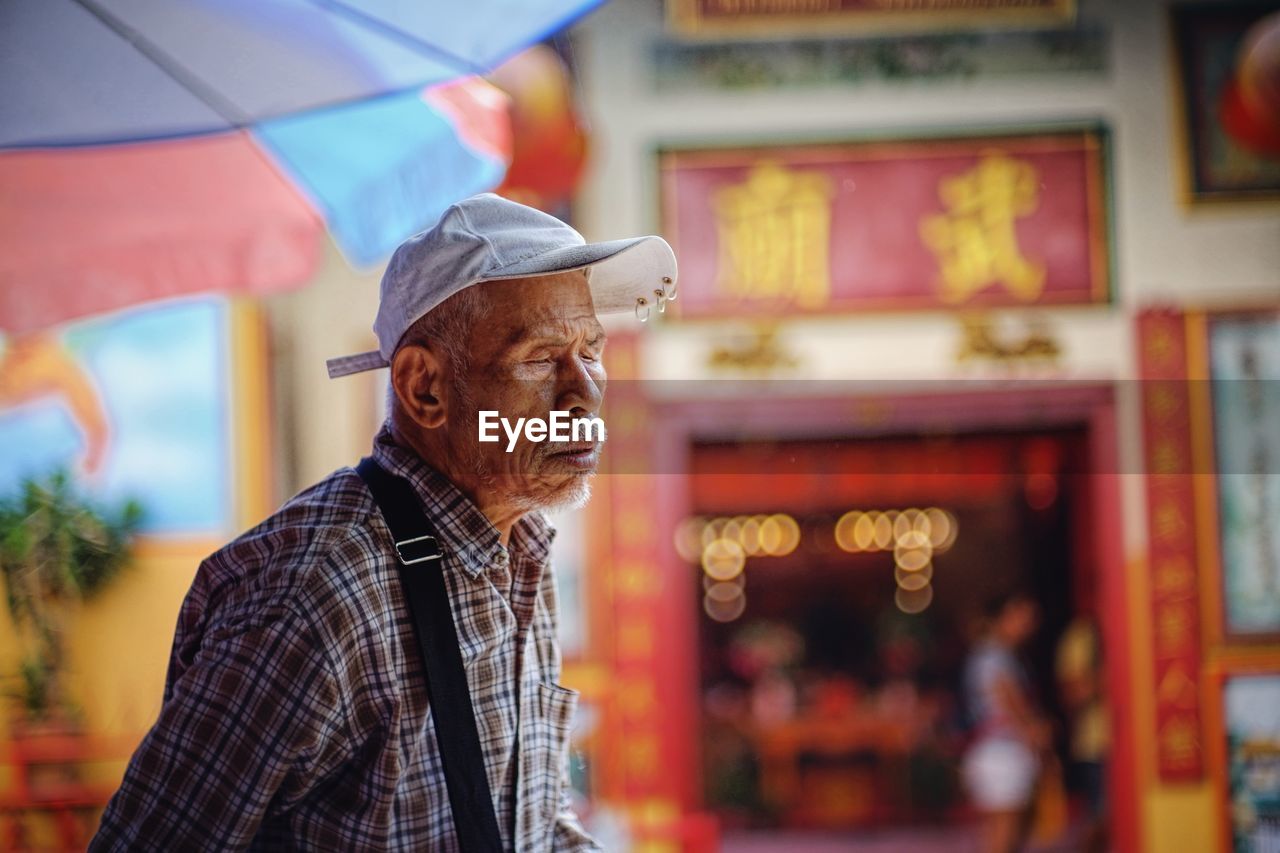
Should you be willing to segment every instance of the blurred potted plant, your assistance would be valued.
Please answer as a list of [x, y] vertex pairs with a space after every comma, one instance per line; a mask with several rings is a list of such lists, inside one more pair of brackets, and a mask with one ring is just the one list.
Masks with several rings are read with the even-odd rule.
[[128, 500], [111, 512], [97, 509], [76, 493], [67, 474], [58, 472], [44, 480], [25, 480], [16, 495], [0, 503], [0, 568], [6, 588], [6, 599], [21, 653], [18, 686], [11, 694], [17, 701], [16, 736], [19, 729], [66, 725], [75, 715], [63, 683], [65, 658], [64, 635], [69, 612], [74, 603], [94, 596], [118, 575], [130, 556], [131, 538], [142, 517], [140, 504]]

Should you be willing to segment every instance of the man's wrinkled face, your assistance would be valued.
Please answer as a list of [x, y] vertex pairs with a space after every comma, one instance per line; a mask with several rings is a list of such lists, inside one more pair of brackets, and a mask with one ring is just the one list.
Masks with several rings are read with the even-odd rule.
[[551, 411], [567, 411], [575, 418], [598, 416], [607, 378], [602, 363], [605, 333], [596, 317], [585, 275], [579, 271], [536, 278], [487, 283], [483, 285], [490, 311], [472, 330], [469, 343], [470, 363], [466, 375], [453, 378], [457, 398], [448, 418], [449, 443], [467, 458], [490, 497], [524, 511], [582, 504], [589, 495], [589, 480], [599, 464], [600, 442], [532, 442], [521, 433], [509, 453], [507, 435], [499, 428], [499, 442], [479, 442], [479, 411], [494, 411], [514, 425], [520, 417], [550, 420]]

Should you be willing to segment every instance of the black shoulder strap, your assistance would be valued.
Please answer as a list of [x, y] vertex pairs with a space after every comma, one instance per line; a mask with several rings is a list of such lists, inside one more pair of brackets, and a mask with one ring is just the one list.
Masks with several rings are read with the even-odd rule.
[[410, 484], [382, 468], [371, 458], [364, 458], [357, 468], [392, 532], [405, 591], [427, 677], [428, 694], [458, 840], [464, 853], [500, 853], [502, 847], [466, 677], [442, 569], [442, 554], [434, 530]]

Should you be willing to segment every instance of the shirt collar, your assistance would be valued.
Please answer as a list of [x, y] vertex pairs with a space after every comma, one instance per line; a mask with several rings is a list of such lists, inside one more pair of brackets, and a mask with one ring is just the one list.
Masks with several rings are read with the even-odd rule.
[[542, 512], [534, 511], [526, 514], [515, 524], [509, 541], [513, 550], [520, 559], [527, 559], [536, 563], [543, 563], [549, 559], [550, 549], [557, 532]]
[[[374, 438], [372, 457], [388, 472], [406, 479], [420, 499], [441, 540], [442, 550], [454, 556], [472, 579], [494, 562], [503, 549], [498, 531], [474, 503], [445, 476], [432, 467], [413, 451], [396, 443], [387, 422]], [[542, 562], [548, 558], [555, 531], [540, 512], [531, 512], [519, 519], [514, 526], [509, 540], [512, 553], [518, 558]]]

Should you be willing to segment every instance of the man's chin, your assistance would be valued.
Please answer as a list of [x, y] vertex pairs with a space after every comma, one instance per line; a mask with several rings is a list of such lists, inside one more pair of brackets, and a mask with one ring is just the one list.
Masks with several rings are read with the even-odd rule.
[[527, 511], [546, 511], [582, 508], [590, 499], [592, 473], [583, 472], [573, 475], [563, 483], [549, 489], [532, 490], [519, 496], [518, 503]]
[[591, 475], [583, 475], [578, 477], [572, 488], [558, 495], [555, 503], [544, 508], [549, 510], [553, 509], [574, 510], [584, 507], [588, 502], [591, 496]]

